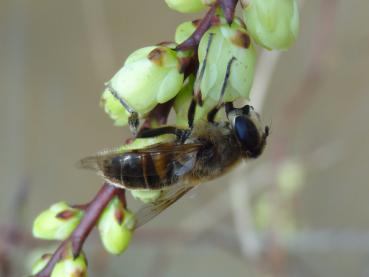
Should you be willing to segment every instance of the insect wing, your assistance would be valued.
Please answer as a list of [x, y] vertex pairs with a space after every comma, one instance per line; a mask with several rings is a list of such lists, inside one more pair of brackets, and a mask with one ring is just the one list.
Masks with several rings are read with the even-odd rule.
[[143, 225], [155, 217], [178, 200], [194, 187], [193, 186], [187, 185], [179, 185], [172, 187], [165, 191], [163, 196], [162, 196], [157, 200], [151, 203], [145, 205], [138, 210], [135, 214], [135, 225], [134, 229], [136, 229]]
[[162, 143], [143, 148], [124, 152], [120, 151], [108, 151], [102, 152], [94, 156], [85, 158], [80, 162], [79, 167], [93, 170], [110, 182], [127, 188], [136, 189], [158, 189], [172, 185], [180, 181], [180, 178], [193, 169], [198, 151], [202, 145], [200, 144], [186, 144]]

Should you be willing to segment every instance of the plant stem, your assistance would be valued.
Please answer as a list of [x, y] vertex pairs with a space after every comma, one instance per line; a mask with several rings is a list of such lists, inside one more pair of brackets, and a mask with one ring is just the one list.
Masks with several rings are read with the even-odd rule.
[[202, 37], [206, 31], [210, 28], [211, 24], [212, 21], [215, 15], [216, 9], [218, 6], [218, 4], [213, 4], [205, 16], [202, 18], [193, 34], [186, 40], [182, 43], [178, 45], [176, 49], [181, 51], [193, 49], [193, 48], [197, 47]]
[[70, 245], [72, 248], [72, 253], [75, 258], [79, 256], [80, 252], [85, 241], [88, 236], [93, 228], [96, 224], [100, 216], [104, 209], [114, 196], [120, 193], [121, 189], [113, 186], [105, 182], [104, 184], [98, 193], [95, 197], [89, 204], [81, 221], [69, 238], [63, 241], [56, 251], [54, 253], [52, 257], [46, 266], [42, 271], [35, 275], [35, 277], [46, 277], [50, 276], [54, 267], [58, 261], [62, 259], [67, 252]]

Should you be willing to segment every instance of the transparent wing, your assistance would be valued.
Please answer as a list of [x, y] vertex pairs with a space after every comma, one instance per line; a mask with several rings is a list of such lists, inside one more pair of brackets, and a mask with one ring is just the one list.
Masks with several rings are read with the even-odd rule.
[[157, 200], [151, 203], [145, 205], [138, 210], [135, 214], [135, 220], [136, 220], [134, 229], [136, 229], [143, 225], [155, 217], [178, 200], [195, 186], [181, 184], [183, 185], [177, 185], [166, 190], [163, 195]]
[[[150, 146], [146, 148], [131, 150], [123, 152], [118, 150], [103, 151], [93, 156], [87, 157], [79, 161], [76, 166], [81, 169], [88, 169], [100, 173], [98, 172], [104, 173], [106, 165], [111, 163], [111, 161], [119, 161], [124, 159], [131, 158], [131, 163], [135, 162], [139, 165], [140, 162], [149, 158], [157, 165], [156, 170], [163, 171], [165, 172], [153, 172], [149, 168], [145, 173], [148, 175], [155, 175], [159, 173], [159, 175], [164, 175], [170, 163], [178, 163], [184, 167], [175, 169], [179, 174], [187, 172], [193, 166], [194, 160], [199, 149], [203, 145], [199, 144], [184, 144], [164, 143]], [[133, 171], [122, 173], [128, 176], [139, 176], [143, 174], [139, 171]]]
[[161, 143], [145, 148], [123, 152], [121, 151], [106, 151], [93, 156], [82, 159], [79, 164], [79, 168], [91, 169], [108, 181], [127, 188], [135, 189], [158, 189], [164, 187], [171, 186], [180, 181], [181, 177], [192, 170], [195, 164], [198, 151], [202, 145], [200, 144], [187, 144]]

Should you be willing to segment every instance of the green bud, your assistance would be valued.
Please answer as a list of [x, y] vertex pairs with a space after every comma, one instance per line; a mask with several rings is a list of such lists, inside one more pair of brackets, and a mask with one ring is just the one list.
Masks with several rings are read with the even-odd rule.
[[[216, 105], [220, 99], [220, 94], [225, 78], [227, 65], [234, 56], [235, 60], [232, 65], [229, 78], [224, 95], [223, 101], [230, 102], [234, 101], [239, 98], [248, 99], [253, 80], [255, 60], [256, 60], [256, 53], [251, 40], [246, 30], [236, 23], [231, 25], [222, 25], [211, 28], [203, 37], [200, 42], [199, 49], [199, 54], [200, 68], [202, 68], [210, 35], [213, 34], [203, 78], [201, 80], [200, 86], [202, 97], [205, 106]], [[209, 101], [209, 104], [205, 103]]]
[[124, 152], [128, 150], [141, 149], [146, 147], [152, 145], [159, 143], [171, 142], [175, 141], [177, 137], [175, 135], [171, 134], [166, 134], [158, 136], [147, 138], [139, 138], [135, 139], [132, 143], [126, 144], [118, 148], [118, 152]]
[[178, 45], [179, 44], [183, 42], [192, 35], [196, 28], [196, 23], [192, 21], [188, 21], [180, 24], [177, 28], [175, 34], [175, 41]]
[[132, 236], [132, 231], [134, 227], [134, 218], [133, 214], [126, 210], [125, 210], [120, 200], [116, 196], [108, 205], [101, 216], [98, 223], [98, 227], [102, 241], [104, 246], [107, 251], [113, 254], [120, 254], [125, 251], [129, 244], [131, 240]]
[[[183, 87], [176, 97], [174, 103], [173, 107], [176, 113], [176, 126], [183, 128], [188, 128], [188, 112], [193, 96], [192, 96], [195, 77], [191, 74], [186, 80]], [[205, 119], [209, 111], [218, 103], [209, 99], [204, 102], [203, 106], [197, 105], [194, 120], [196, 122], [201, 119]]]
[[84, 213], [81, 210], [73, 208], [64, 202], [60, 202], [52, 205], [49, 209], [44, 211], [38, 215], [34, 222], [33, 227], [33, 235], [38, 238], [42, 239], [55, 240], [63, 240], [67, 238], [73, 231], [79, 223]]
[[33, 263], [31, 273], [33, 275], [35, 275], [45, 268], [45, 267], [50, 260], [52, 256], [51, 252], [46, 254], [42, 255], [40, 258]]
[[257, 43], [267, 49], [272, 49], [283, 50], [288, 49], [297, 38], [299, 30], [299, 14], [297, 2], [294, 0], [252, 0], [245, 8], [243, 14], [248, 30]]
[[188, 111], [190, 103], [192, 99], [192, 94], [194, 83], [195, 77], [191, 74], [185, 81], [183, 86], [181, 90], [176, 97], [174, 102], [173, 107], [176, 113], [176, 126], [180, 127], [181, 128], [188, 128]]
[[[174, 97], [179, 91], [182, 85], [184, 76], [180, 71], [180, 64], [176, 52], [168, 47], [162, 46], [153, 46], [139, 49], [131, 54], [127, 59], [124, 65], [108, 83], [116, 92], [120, 98], [121, 98], [142, 117], [153, 109], [157, 104], [166, 102]], [[115, 122], [116, 125], [123, 125], [127, 124], [128, 113], [115, 97], [112, 96], [108, 88], [104, 92], [102, 98], [102, 103], [106, 111]]]
[[118, 126], [122, 126], [127, 125], [128, 121], [128, 118], [130, 115], [127, 110], [123, 107], [119, 100], [112, 95], [110, 91], [106, 90], [105, 90], [102, 95], [100, 104], [104, 109], [104, 110], [110, 117], [114, 122], [114, 125]]
[[206, 9], [208, 4], [209, 5], [215, 2], [215, 0], [165, 0], [169, 8], [182, 13], [190, 13], [199, 12]]
[[65, 257], [60, 261], [56, 264], [51, 274], [51, 277], [83, 277], [87, 276], [87, 262], [85, 257], [82, 253], [75, 259], [73, 259], [72, 255]]
[[161, 190], [130, 190], [131, 193], [134, 198], [143, 202], [144, 203], [150, 203], [155, 201], [161, 196], [162, 192]]

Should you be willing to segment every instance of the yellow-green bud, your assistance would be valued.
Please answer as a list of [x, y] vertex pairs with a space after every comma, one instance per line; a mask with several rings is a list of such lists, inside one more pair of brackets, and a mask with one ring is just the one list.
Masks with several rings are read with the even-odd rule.
[[[188, 113], [189, 107], [193, 97], [192, 95], [195, 77], [191, 74], [186, 80], [183, 87], [176, 97], [174, 102], [173, 107], [176, 113], [176, 126], [183, 128], [188, 128]], [[205, 119], [209, 111], [215, 106], [216, 106], [217, 102], [208, 99], [208, 100], [204, 102], [203, 106], [197, 105], [194, 120], [196, 122], [201, 119]]]
[[257, 43], [267, 49], [287, 50], [297, 38], [299, 31], [299, 14], [297, 2], [294, 0], [251, 0], [249, 4], [245, 8], [243, 14], [248, 30]]
[[182, 13], [190, 13], [199, 12], [207, 8], [207, 5], [209, 5], [215, 2], [215, 0], [165, 0], [169, 8]]
[[51, 258], [52, 256], [51, 252], [46, 254], [42, 255], [40, 258], [33, 263], [31, 273], [33, 275], [35, 275], [45, 268], [45, 267]]
[[212, 42], [210, 46], [204, 73], [200, 86], [203, 102], [211, 102], [207, 106], [216, 105], [220, 99], [220, 94], [225, 78], [227, 66], [233, 56], [235, 59], [231, 67], [229, 79], [226, 88], [223, 101], [227, 102], [231, 102], [239, 98], [248, 99], [253, 80], [256, 55], [252, 42], [246, 30], [238, 24], [232, 24], [232, 26], [224, 25], [213, 27], [204, 35], [200, 42], [199, 49], [199, 54], [200, 68], [202, 68], [210, 35], [212, 33]]
[[119, 100], [112, 95], [108, 90], [105, 90], [102, 95], [100, 104], [104, 109], [104, 110], [110, 117], [114, 122], [114, 125], [118, 126], [122, 126], [127, 125], [129, 116], [130, 116], [129, 112], [123, 107]]
[[63, 240], [67, 238], [73, 231], [79, 223], [84, 213], [81, 210], [73, 208], [63, 201], [58, 203], [54, 204], [48, 209], [44, 211], [36, 217], [33, 226], [33, 235], [38, 238], [42, 239], [55, 240]]
[[175, 41], [178, 45], [179, 44], [183, 42], [192, 35], [196, 28], [196, 23], [191, 21], [187, 21], [180, 24], [177, 28], [175, 34]]
[[175, 135], [171, 134], [165, 134], [160, 136], [145, 138], [138, 138], [136, 139], [132, 142], [128, 144], [123, 145], [117, 149], [120, 152], [125, 152], [129, 150], [141, 149], [146, 147], [152, 145], [159, 143], [174, 142], [177, 138]]
[[132, 233], [134, 226], [134, 218], [133, 214], [128, 211], [124, 209], [123, 205], [116, 196], [108, 205], [101, 216], [98, 223], [98, 227], [102, 241], [104, 246], [107, 251], [113, 254], [121, 254], [128, 246], [130, 242], [132, 237]]
[[143, 202], [144, 203], [150, 203], [155, 201], [161, 196], [162, 192], [161, 190], [130, 190], [131, 193], [134, 198]]
[[152, 110], [157, 104], [166, 102], [174, 97], [179, 91], [182, 85], [184, 76], [180, 71], [180, 65], [176, 52], [168, 47], [162, 46], [152, 46], [139, 49], [131, 54], [127, 59], [124, 65], [108, 83], [109, 85], [103, 93], [102, 100], [105, 110], [115, 122], [116, 125], [127, 125], [128, 113], [115, 97], [110, 94], [109, 86], [114, 89], [118, 96], [122, 99], [134, 110], [143, 116]]
[[87, 262], [85, 257], [82, 253], [75, 259], [73, 259], [72, 255], [68, 256], [64, 258], [56, 264], [51, 274], [51, 277], [86, 277], [87, 275]]

